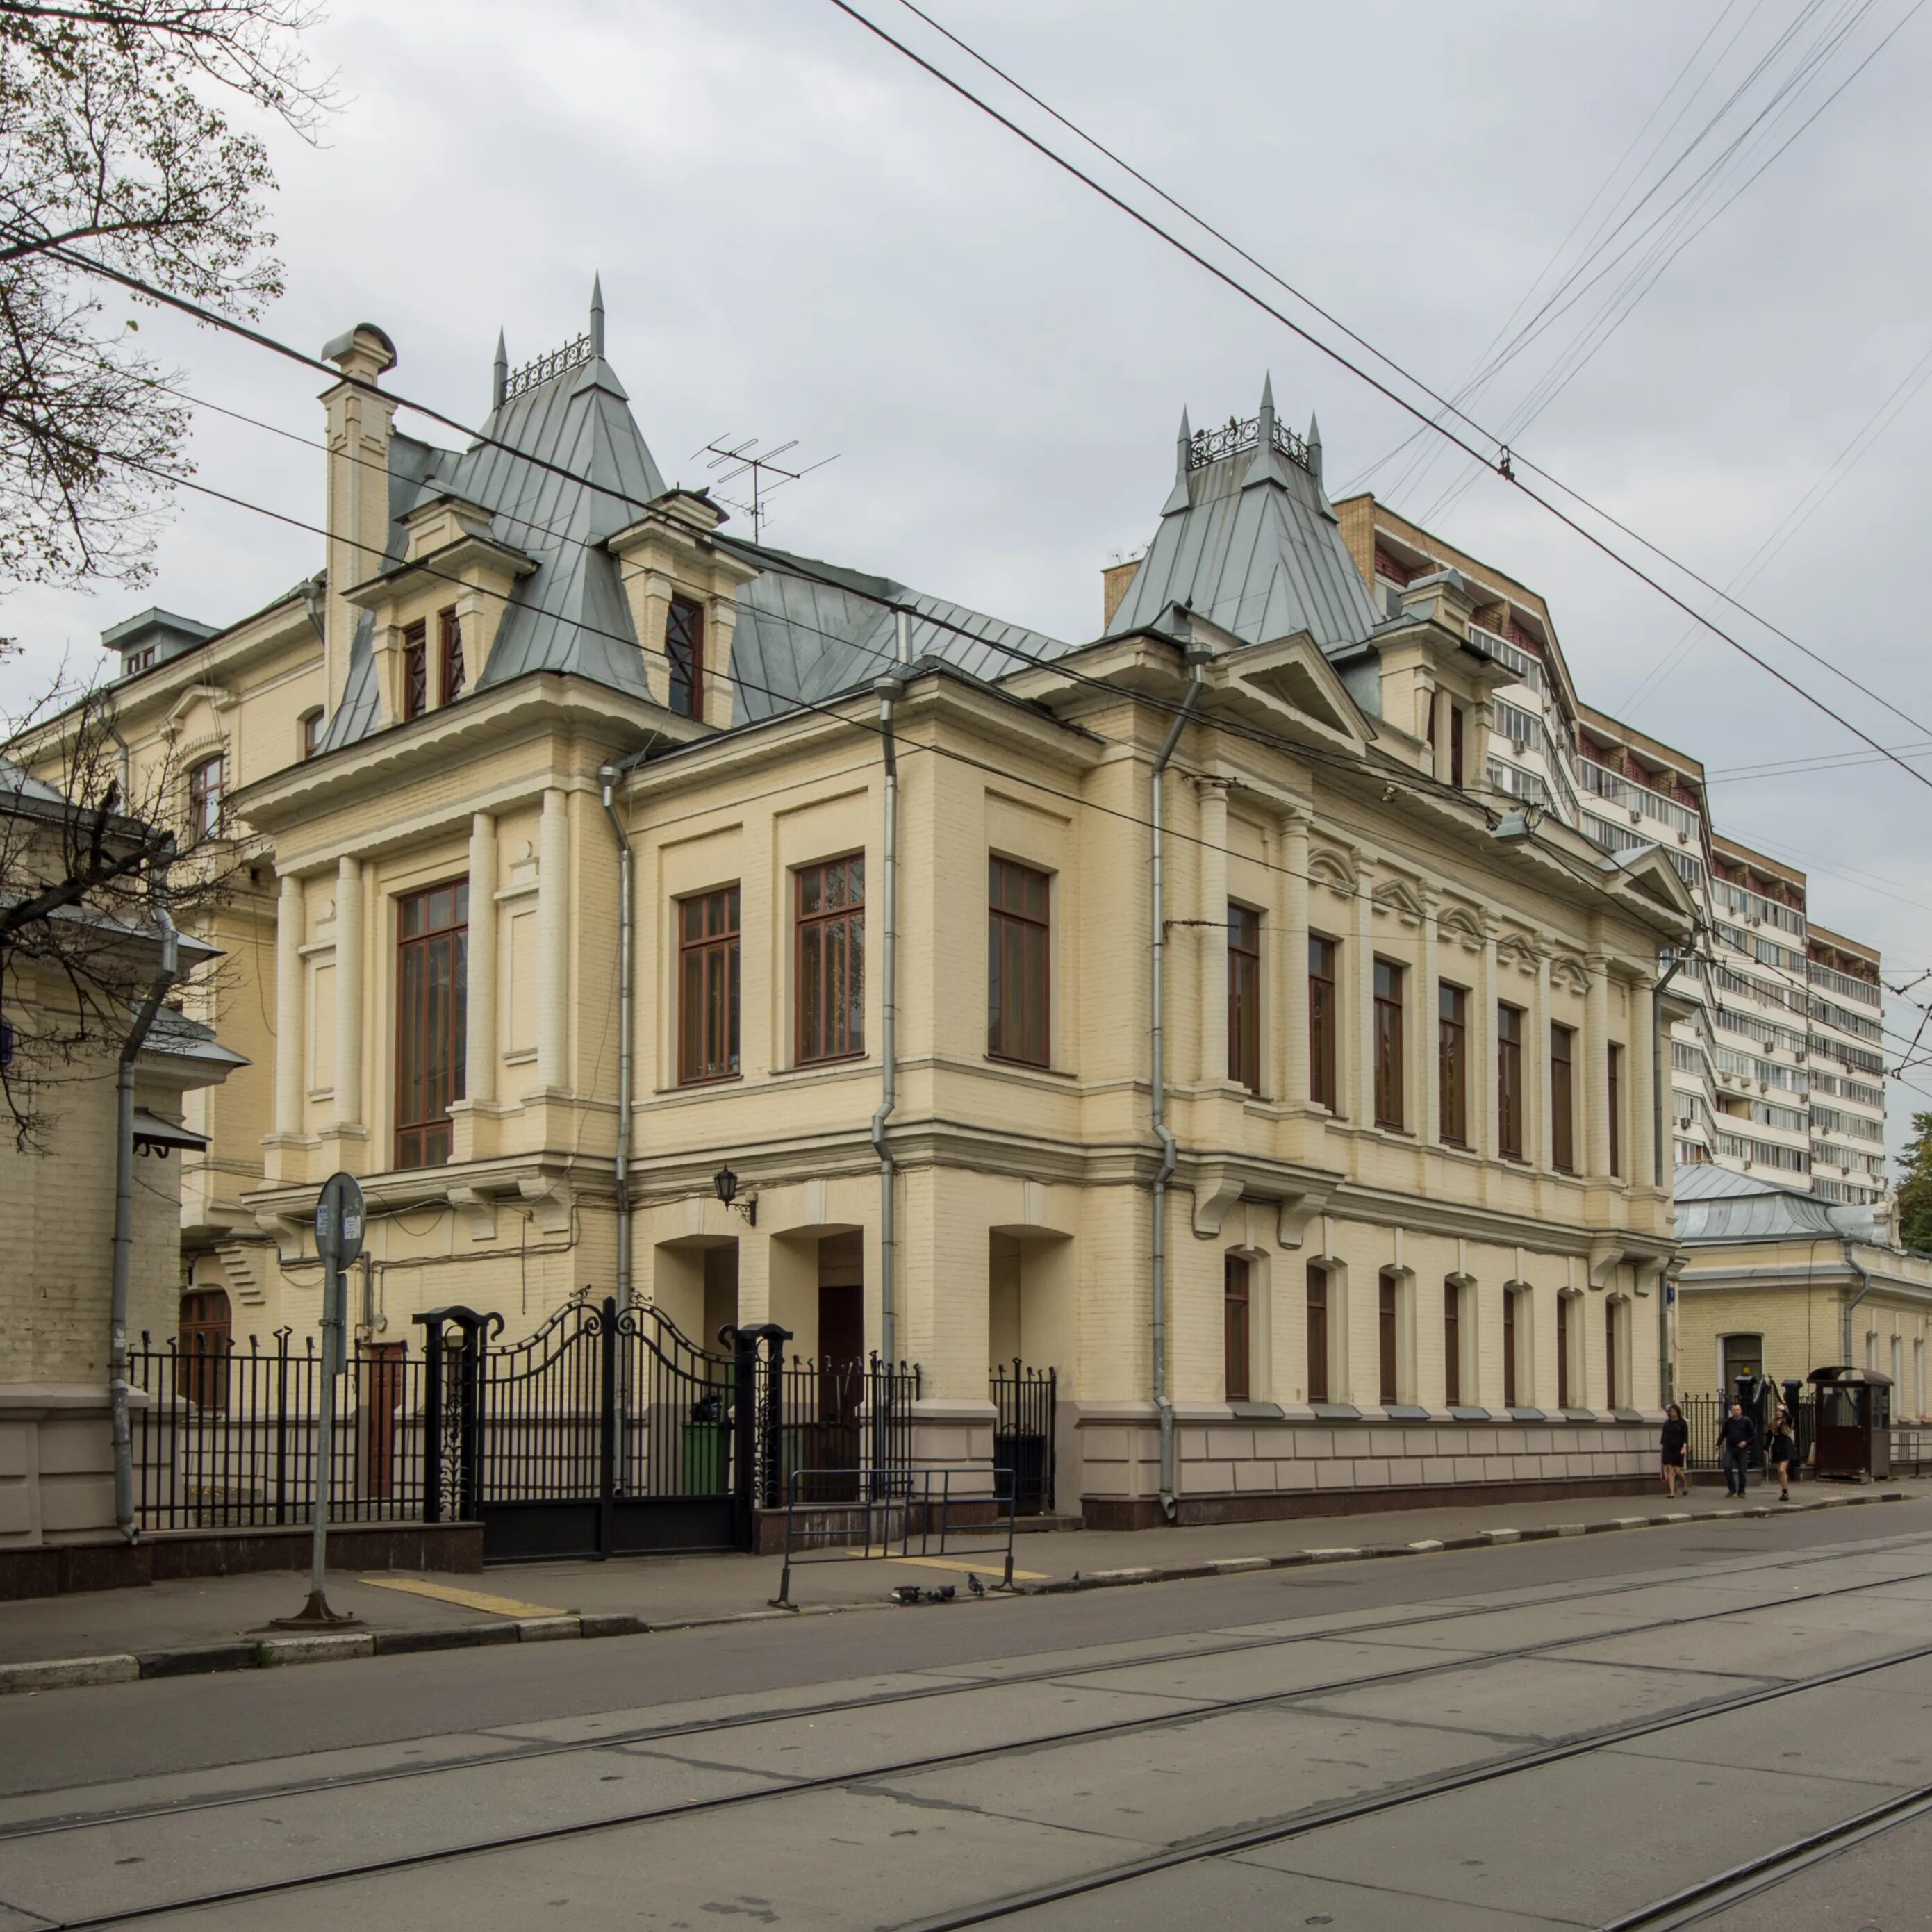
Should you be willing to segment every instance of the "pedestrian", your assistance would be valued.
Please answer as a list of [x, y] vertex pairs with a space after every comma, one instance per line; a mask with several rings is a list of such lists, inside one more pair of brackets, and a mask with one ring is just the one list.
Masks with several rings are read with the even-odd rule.
[[1676, 1496], [1681, 1484], [1688, 1495], [1687, 1462], [1688, 1429], [1680, 1407], [1673, 1402], [1668, 1407], [1660, 1436], [1661, 1477], [1667, 1498]]
[[1798, 1460], [1791, 1415], [1786, 1406], [1779, 1404], [1771, 1426], [1768, 1460], [1776, 1471], [1780, 1484], [1779, 1501], [1788, 1502], [1791, 1467]]
[[1739, 1403], [1734, 1401], [1719, 1432], [1720, 1458], [1726, 1484], [1727, 1494], [1742, 1498], [1746, 1493], [1747, 1477], [1751, 1456], [1757, 1445], [1757, 1431]]

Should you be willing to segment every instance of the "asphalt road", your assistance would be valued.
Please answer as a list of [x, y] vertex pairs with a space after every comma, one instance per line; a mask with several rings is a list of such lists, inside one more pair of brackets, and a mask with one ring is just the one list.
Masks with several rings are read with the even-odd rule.
[[212, 1928], [632, 1927], [955, 1928], [1334, 1927], [1350, 1932], [1702, 1924], [1851, 1932], [1932, 1928], [1932, 1538], [1911, 1506], [1552, 1542], [1030, 1600], [894, 1608], [595, 1642], [518, 1646], [44, 1694], [0, 1703], [0, 1929], [118, 1923]]

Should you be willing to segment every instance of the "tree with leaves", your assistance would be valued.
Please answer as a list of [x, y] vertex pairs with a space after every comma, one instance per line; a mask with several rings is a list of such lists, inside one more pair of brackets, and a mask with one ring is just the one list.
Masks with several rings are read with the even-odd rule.
[[232, 317], [256, 316], [282, 286], [264, 203], [274, 184], [264, 143], [229, 117], [242, 102], [309, 136], [328, 105], [327, 86], [308, 78], [299, 37], [313, 16], [302, 0], [0, 0], [0, 579], [18, 583], [96, 579], [137, 584], [149, 573], [158, 516], [174, 479], [186, 475], [188, 416], [172, 376], [142, 352], [128, 308], [142, 298], [101, 276], [104, 268]]
[[1909, 1249], [1932, 1254], [1932, 1112], [1919, 1112], [1912, 1115], [1912, 1136], [1898, 1162], [1902, 1174], [1896, 1192], [1901, 1244]]

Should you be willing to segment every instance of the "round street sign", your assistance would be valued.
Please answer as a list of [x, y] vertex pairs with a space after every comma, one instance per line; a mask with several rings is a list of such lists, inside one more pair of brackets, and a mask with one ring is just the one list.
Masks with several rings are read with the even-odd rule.
[[340, 1268], [346, 1268], [361, 1254], [365, 1226], [364, 1194], [355, 1178], [339, 1171], [323, 1185], [317, 1204], [315, 1217], [315, 1233], [318, 1258]]

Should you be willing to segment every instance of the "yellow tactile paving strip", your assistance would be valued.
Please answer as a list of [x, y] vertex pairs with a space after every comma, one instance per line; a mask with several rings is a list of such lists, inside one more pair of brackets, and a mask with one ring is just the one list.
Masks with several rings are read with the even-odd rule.
[[407, 1593], [499, 1616], [516, 1618], [556, 1616], [568, 1613], [558, 1609], [452, 1586], [408, 1578], [364, 1576], [358, 1580], [363, 1585]]

